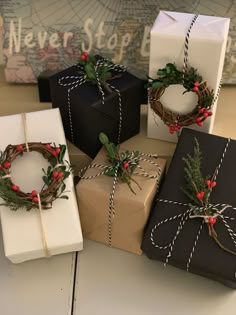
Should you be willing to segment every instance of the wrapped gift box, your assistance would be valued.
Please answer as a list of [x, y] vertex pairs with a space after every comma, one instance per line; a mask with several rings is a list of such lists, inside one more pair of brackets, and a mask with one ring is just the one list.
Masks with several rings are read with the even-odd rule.
[[[189, 200], [180, 188], [184, 186], [185, 181], [184, 176], [184, 170], [185, 164], [182, 158], [188, 154], [192, 155], [196, 137], [199, 144], [202, 155], [202, 174], [212, 176], [216, 168], [220, 162], [228, 140], [226, 138], [215, 136], [184, 128], [180, 138], [165, 180], [146, 229], [142, 245], [142, 248], [149, 258], [164, 261], [165, 263], [172, 245], [172, 253], [168, 259], [168, 263], [177, 267], [221, 282], [228, 286], [236, 288], [236, 280], [235, 276], [236, 268], [236, 257], [220, 248], [213, 239], [209, 236], [208, 227], [205, 222], [200, 230], [200, 227], [203, 222], [201, 218], [187, 219], [178, 235], [176, 234], [181, 218], [170, 219], [177, 215], [185, 214], [191, 207]], [[210, 196], [210, 203], [214, 205], [219, 204], [226, 204], [231, 206], [224, 211], [223, 215], [232, 219], [225, 219], [234, 233], [236, 232], [236, 211], [231, 207], [236, 207], [236, 197], [234, 184], [236, 168], [235, 160], [236, 150], [236, 140], [231, 140], [222, 160], [216, 180], [217, 184]], [[220, 217], [214, 226], [219, 239], [224, 246], [234, 251], [236, 250], [235, 244], [233, 240], [235, 236], [231, 237], [228, 229]], [[168, 247], [160, 249], [157, 246]], [[219, 205], [219, 210], [224, 207]], [[175, 234], [177, 237], [174, 241]]]
[[[230, 19], [226, 18], [199, 15], [191, 30], [189, 39], [188, 60], [188, 68], [192, 67], [196, 69], [206, 82], [209, 88], [214, 90], [216, 95], [220, 84], [224, 62], [228, 31]], [[184, 48], [185, 38], [189, 27], [194, 16], [193, 14], [180, 13], [174, 12], [160, 11], [160, 12], [151, 30], [150, 51], [149, 76], [153, 78], [157, 78], [157, 70], [165, 67], [167, 63], [174, 63], [181, 72], [184, 59]], [[165, 89], [165, 93], [161, 97], [161, 101], [164, 107], [180, 114], [184, 114], [190, 112], [197, 104], [198, 99], [195, 93], [190, 92], [182, 95], [184, 88], [180, 85], [172, 85]], [[148, 137], [168, 141], [177, 142], [177, 138], [176, 134], [170, 134], [169, 129], [163, 122], [158, 115], [154, 114], [153, 110], [149, 106], [148, 119]], [[202, 128], [195, 124], [189, 127], [193, 129], [211, 133], [213, 126], [217, 102], [215, 102], [212, 109], [213, 115], [205, 120]]]
[[[68, 200], [62, 199], [56, 199], [53, 203], [52, 209], [42, 210], [42, 220], [44, 227], [46, 241], [51, 255], [53, 255], [82, 250], [83, 246], [83, 242], [80, 222], [72, 175], [65, 180], [66, 188], [66, 194], [69, 198]], [[42, 235], [40, 227], [39, 210], [35, 209], [28, 211], [21, 209], [14, 211], [5, 206], [0, 206], [0, 212], [5, 254], [13, 263], [17, 263], [46, 256], [45, 255], [42, 242]], [[59, 110], [57, 109], [51, 109], [26, 114], [28, 142], [47, 142], [59, 144], [65, 144], [66, 142]], [[20, 186], [23, 191], [32, 191], [32, 189], [40, 190], [43, 186], [42, 175], [43, 177], [42, 168], [47, 168], [49, 162], [36, 152], [25, 153], [21, 158], [17, 158], [12, 164], [11, 171], [12, 180]], [[8, 144], [19, 144], [25, 142], [23, 125], [21, 115], [13, 115], [0, 117], [0, 131], [2, 135], [0, 143], [0, 150], [3, 152]], [[68, 153], [66, 150], [65, 160], [69, 161]]]
[[[143, 176], [133, 175], [132, 178], [136, 180], [142, 188], [140, 191], [134, 182], [130, 183], [137, 194], [132, 193], [127, 184], [118, 180], [115, 190], [114, 199], [115, 214], [112, 220], [112, 233], [111, 246], [119, 248], [140, 255], [142, 252], [140, 248], [144, 228], [150, 213], [153, 200], [157, 190], [156, 179], [151, 179]], [[109, 205], [109, 196], [112, 190], [113, 178], [102, 174], [94, 179], [81, 179], [77, 186], [78, 203], [83, 235], [86, 238], [94, 240], [103, 243], [108, 244], [108, 227]], [[102, 148], [92, 163], [94, 164], [108, 165], [106, 152], [104, 148]], [[143, 166], [146, 172], [150, 175], [158, 175], [158, 168], [152, 164], [147, 162], [140, 162], [139, 165]], [[165, 168], [165, 160], [159, 158], [157, 159], [152, 158], [151, 160], [159, 165], [161, 169], [161, 178]], [[93, 176], [102, 170], [95, 168], [91, 168], [86, 171], [85, 176]]]
[[[68, 90], [71, 86], [63, 86], [59, 84], [59, 80], [64, 77], [78, 77], [78, 70], [77, 66], [73, 66], [55, 75], [50, 78], [51, 95], [53, 107], [59, 107], [61, 112], [66, 137], [85, 153], [94, 158], [101, 147], [101, 145], [98, 139], [98, 134], [102, 131], [106, 133], [112, 142], [117, 143], [119, 122], [120, 116], [118, 102], [118, 94], [115, 92], [109, 93], [104, 90], [105, 96], [105, 101], [103, 105], [102, 101], [102, 97], [96, 84], [92, 84], [87, 82], [70, 90], [70, 96], [71, 115], [73, 130], [74, 141], [72, 141], [68, 102]], [[144, 102], [145, 96], [144, 81], [139, 79], [127, 72], [123, 72], [120, 77], [109, 81], [114, 87], [120, 91], [122, 104], [122, 119], [121, 142], [125, 141], [139, 132], [140, 128], [140, 105]], [[74, 83], [76, 79], [66, 79], [64, 83]]]
[[38, 78], [37, 76], [38, 93], [40, 102], [51, 102], [50, 84], [50, 77], [56, 73], [54, 70], [54, 72], [47, 70], [46, 70], [39, 74]]

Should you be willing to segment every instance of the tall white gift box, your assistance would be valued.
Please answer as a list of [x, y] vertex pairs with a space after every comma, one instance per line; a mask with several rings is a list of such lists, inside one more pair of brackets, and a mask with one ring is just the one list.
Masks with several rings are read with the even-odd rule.
[[[216, 94], [219, 89], [224, 62], [228, 32], [230, 20], [226, 18], [211, 16], [199, 15], [192, 27], [190, 33], [188, 47], [188, 68], [194, 67], [207, 83], [208, 87]], [[182, 70], [184, 62], [184, 50], [185, 38], [194, 16], [194, 14], [160, 11], [160, 12], [151, 30], [150, 41], [150, 55], [149, 76], [153, 78], [157, 78], [157, 70], [165, 67], [167, 63], [174, 63], [180, 71]], [[197, 104], [198, 99], [195, 93], [190, 92], [183, 95], [184, 88], [180, 85], [169, 85], [160, 99], [163, 106], [180, 115], [190, 112]], [[177, 134], [170, 134], [169, 129], [160, 118], [149, 106], [148, 113], [148, 118], [147, 137], [173, 142], [177, 142]], [[213, 115], [205, 120], [202, 128], [195, 124], [188, 127], [209, 133], [213, 132], [212, 131], [217, 102], [215, 102], [212, 109]]]
[[[52, 204], [52, 209], [42, 210], [41, 222], [39, 216], [39, 209], [33, 209], [29, 211], [22, 209], [14, 211], [5, 206], [0, 206], [0, 213], [5, 254], [11, 262], [18, 263], [38, 258], [45, 257], [45, 246], [43, 246], [43, 238], [46, 242], [50, 255], [55, 255], [69, 252], [82, 250], [83, 246], [83, 241], [81, 227], [72, 175], [65, 179], [66, 189], [65, 193], [70, 199], [56, 199]], [[26, 114], [26, 126], [23, 125], [22, 114], [0, 117], [0, 150], [4, 151], [8, 144], [14, 145], [24, 143], [25, 141], [30, 142], [55, 143], [57, 145], [66, 143], [65, 137], [60, 114], [59, 109], [50, 109]], [[49, 162], [36, 152], [25, 152], [22, 157], [17, 157], [13, 162], [11, 168], [11, 176], [14, 183], [20, 186], [21, 190], [25, 192], [31, 192], [33, 188], [39, 191], [43, 185], [42, 175], [43, 176], [42, 168], [47, 169]], [[69, 157], [66, 149], [64, 160], [69, 162]], [[4, 203], [0, 198], [0, 204]], [[41, 234], [43, 229], [44, 235]]]

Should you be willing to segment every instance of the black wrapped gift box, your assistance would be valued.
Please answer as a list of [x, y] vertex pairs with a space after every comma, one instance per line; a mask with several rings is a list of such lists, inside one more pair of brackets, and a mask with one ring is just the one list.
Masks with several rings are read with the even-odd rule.
[[40, 102], [51, 102], [50, 85], [49, 79], [52, 75], [56, 73], [55, 71], [51, 71], [47, 70], [43, 72], [37, 77], [38, 91], [38, 93]]
[[[74, 141], [72, 141], [71, 134], [68, 101], [68, 90], [71, 86], [61, 86], [58, 81], [64, 77], [78, 76], [78, 70], [77, 66], [73, 66], [53, 76], [50, 79], [50, 84], [52, 103], [53, 107], [59, 107], [61, 113], [66, 136], [68, 140], [72, 142], [85, 153], [94, 158], [102, 146], [98, 138], [99, 132], [105, 132], [108, 136], [111, 142], [117, 143], [118, 136], [119, 116], [118, 95], [115, 91], [107, 92], [104, 88], [105, 97], [105, 101], [103, 105], [102, 101], [102, 97], [96, 84], [87, 82], [72, 89], [69, 93], [71, 108], [71, 115]], [[128, 72], [120, 73], [120, 77], [109, 80], [110, 84], [120, 91], [121, 95], [122, 109], [122, 125], [120, 142], [125, 141], [139, 132], [140, 128], [140, 106], [144, 101], [146, 92], [144, 88], [145, 81], [137, 78]], [[76, 81], [76, 79], [68, 79], [68, 82]]]
[[[212, 175], [219, 164], [227, 142], [226, 138], [211, 135], [187, 129], [183, 129], [165, 180], [146, 227], [142, 245], [143, 250], [149, 258], [167, 262], [166, 259], [171, 248], [170, 246], [165, 249], [159, 249], [156, 245], [164, 247], [172, 242], [176, 234], [180, 222], [180, 218], [170, 220], [171, 217], [185, 213], [190, 208], [188, 199], [181, 189], [185, 185], [184, 174], [184, 162], [182, 158], [188, 154], [192, 155], [195, 141], [194, 137], [198, 140], [202, 154], [201, 168], [203, 176]], [[171, 255], [167, 263], [180, 268], [207, 277], [220, 282], [232, 288], [236, 288], [236, 256], [225, 251], [219, 247], [213, 239], [209, 236], [207, 223], [203, 223], [202, 218], [188, 219], [184, 224], [173, 244]], [[236, 209], [231, 209], [236, 206], [236, 192], [235, 188], [236, 168], [236, 141], [231, 139], [228, 148], [224, 157], [216, 179], [217, 185], [212, 191], [210, 198], [211, 204], [227, 204], [232, 206], [223, 212], [223, 215], [233, 219], [224, 219], [235, 234], [236, 230]], [[236, 247], [231, 236], [222, 219], [219, 219], [214, 226], [219, 239], [224, 246], [235, 252]], [[172, 201], [187, 204], [186, 206], [172, 203]], [[164, 220], [166, 220], [163, 224], [159, 224]]]

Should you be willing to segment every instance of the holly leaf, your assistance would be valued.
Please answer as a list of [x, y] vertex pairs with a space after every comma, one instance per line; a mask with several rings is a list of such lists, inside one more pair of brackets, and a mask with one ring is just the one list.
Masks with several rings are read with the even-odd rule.
[[115, 176], [115, 169], [113, 168], [107, 168], [106, 170], [105, 168], [104, 175], [111, 176], [111, 177]]
[[45, 184], [48, 186], [50, 185], [49, 180], [47, 176], [43, 176], [42, 178]]
[[63, 195], [58, 198], [63, 199], [67, 199], [68, 201], [69, 197], [65, 195]]
[[59, 147], [60, 149], [60, 153], [58, 158], [59, 162], [59, 163], [63, 163], [63, 159], [66, 151], [66, 145], [61, 145], [60, 143]]
[[57, 165], [57, 161], [56, 157], [52, 156], [50, 156], [48, 160], [53, 167], [55, 167]]
[[84, 67], [85, 69], [85, 71], [89, 80], [94, 81], [96, 81], [96, 76], [94, 68], [94, 65], [91, 63], [86, 63]]
[[161, 81], [155, 81], [152, 83], [152, 87], [155, 89], [165, 86], [165, 84]]
[[63, 183], [60, 188], [61, 189], [60, 193], [61, 195], [64, 191], [66, 187], [65, 183]]
[[69, 171], [65, 171], [67, 172], [64, 172], [64, 179], [68, 178], [69, 177], [71, 173]]

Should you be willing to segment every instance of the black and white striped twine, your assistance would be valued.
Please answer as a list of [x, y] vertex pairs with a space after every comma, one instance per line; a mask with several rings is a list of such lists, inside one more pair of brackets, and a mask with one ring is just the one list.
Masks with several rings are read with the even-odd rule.
[[[87, 76], [82, 66], [80, 65], [76, 65], [78, 69], [79, 75], [77, 76], [65, 76], [61, 77], [58, 81], [59, 85], [64, 87], [68, 87], [67, 94], [68, 118], [69, 118], [70, 134], [72, 143], [74, 143], [75, 138], [74, 137], [74, 132], [72, 116], [71, 101], [71, 91], [77, 88], [83, 84], [89, 81]], [[99, 68], [105, 66], [111, 71], [114, 71], [118, 73], [122, 73], [127, 70], [125, 66], [117, 64], [113, 64], [110, 60], [103, 58], [102, 59], [98, 59], [94, 67], [94, 71], [96, 76], [96, 82], [100, 93], [102, 98], [102, 104], [105, 105], [105, 94], [103, 90], [102, 83], [99, 77]], [[122, 103], [120, 91], [111, 84], [107, 82], [105, 83], [109, 88], [117, 93], [118, 97], [118, 101], [119, 121], [118, 128], [117, 143], [120, 143], [122, 126]]]
[[[163, 199], [157, 199], [158, 202], [161, 202], [188, 208], [185, 212], [179, 214], [165, 219], [160, 222], [153, 227], [151, 231], [150, 238], [152, 245], [156, 248], [161, 250], [165, 250], [169, 249], [168, 253], [165, 260], [164, 267], [168, 264], [173, 252], [175, 243], [185, 224], [191, 217], [195, 212], [196, 208], [197, 207], [186, 203], [181, 203], [181, 202]], [[178, 224], [177, 230], [172, 240], [169, 244], [161, 246], [157, 244], [155, 235], [160, 227], [165, 224], [178, 219], [180, 219], [179, 226]], [[209, 205], [212, 209], [222, 221], [228, 232], [236, 249], [236, 232], [233, 231], [228, 221], [235, 221], [236, 219], [235, 217], [231, 217], [226, 215], [223, 215], [219, 208], [223, 209], [224, 207], [235, 211], [236, 207], [227, 204], [223, 204], [217, 203], [219, 204]], [[198, 242], [200, 237], [201, 232], [203, 227], [206, 222], [204, 217], [199, 228], [192, 248], [188, 259], [186, 265], [186, 271], [189, 271], [190, 265]], [[226, 144], [219, 163], [216, 169], [213, 180], [215, 180], [219, 173], [222, 164], [228, 149], [230, 143], [230, 139], [228, 139]], [[236, 271], [234, 274], [236, 280]]]
[[[134, 155], [134, 151], [132, 151], [128, 159], [132, 165], [132, 159], [135, 159], [135, 164], [141, 161], [149, 163], [157, 167], [157, 175], [152, 175], [148, 174], [143, 167], [138, 164], [137, 167], [141, 172], [133, 172], [133, 176], [134, 175], [142, 176], [147, 178], [156, 180], [156, 186], [158, 191], [159, 181], [162, 170], [160, 166], [149, 158], [158, 158], [157, 154], [151, 154], [139, 153], [138, 157]], [[116, 166], [113, 180], [112, 189], [109, 196], [109, 200], [108, 223], [108, 244], [110, 248], [112, 245], [112, 223], [115, 216], [115, 211], [114, 200], [115, 192], [118, 180], [118, 170], [121, 165], [118, 163]], [[112, 170], [113, 168], [112, 166], [108, 166], [94, 163], [81, 169], [78, 175], [81, 179], [89, 180], [94, 179], [100, 176], [105, 174], [106, 170], [108, 169]], [[100, 168], [102, 171], [94, 175], [87, 176], [81, 175], [87, 170], [91, 168]]]

